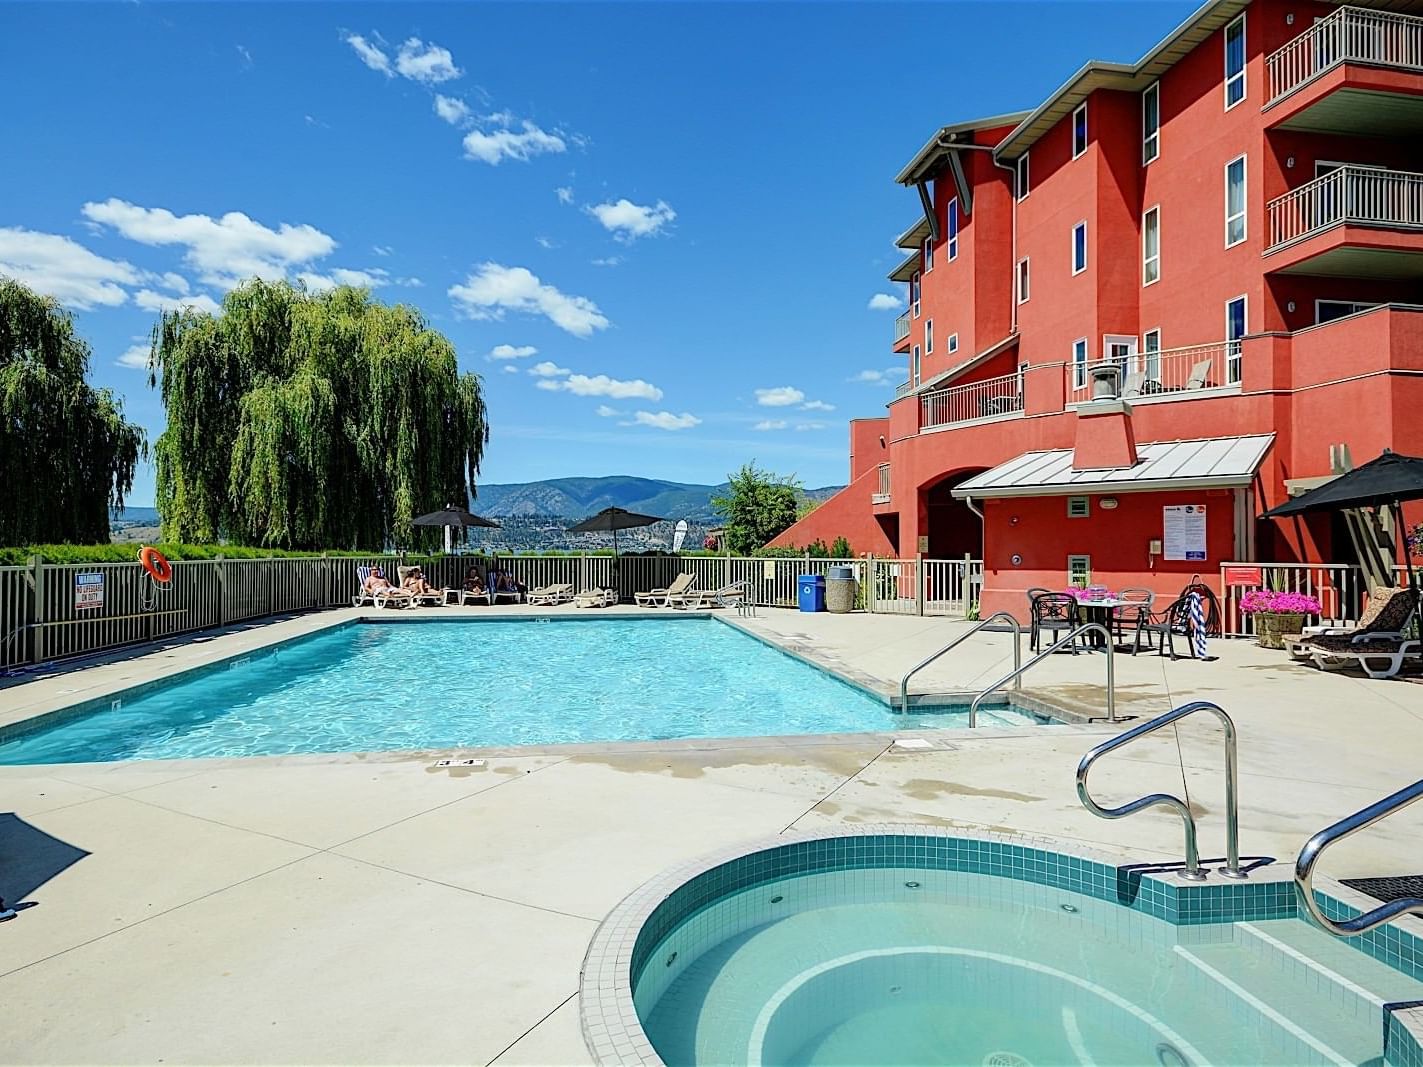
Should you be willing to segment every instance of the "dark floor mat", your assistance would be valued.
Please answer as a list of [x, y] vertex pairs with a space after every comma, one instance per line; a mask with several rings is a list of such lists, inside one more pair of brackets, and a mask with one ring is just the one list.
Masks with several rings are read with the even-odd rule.
[[1341, 879], [1343, 884], [1384, 902], [1408, 898], [1423, 898], [1423, 875], [1410, 875], [1393, 877]]

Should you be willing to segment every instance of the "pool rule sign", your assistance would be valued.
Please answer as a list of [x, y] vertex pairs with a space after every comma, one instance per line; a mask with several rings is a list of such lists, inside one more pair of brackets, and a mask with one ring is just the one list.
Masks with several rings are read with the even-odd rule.
[[104, 605], [104, 574], [100, 572], [83, 572], [75, 574], [75, 597], [74, 604], [76, 611], [102, 610]]
[[1206, 560], [1206, 505], [1175, 505], [1163, 507], [1164, 560], [1202, 561]]

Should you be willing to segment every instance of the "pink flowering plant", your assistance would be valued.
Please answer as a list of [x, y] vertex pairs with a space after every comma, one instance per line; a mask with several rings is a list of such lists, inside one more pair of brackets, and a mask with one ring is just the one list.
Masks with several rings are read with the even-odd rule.
[[1240, 609], [1245, 614], [1285, 614], [1318, 615], [1321, 609], [1321, 605], [1318, 599], [1312, 596], [1295, 592], [1280, 592], [1264, 589], [1258, 589], [1247, 592], [1241, 600]]

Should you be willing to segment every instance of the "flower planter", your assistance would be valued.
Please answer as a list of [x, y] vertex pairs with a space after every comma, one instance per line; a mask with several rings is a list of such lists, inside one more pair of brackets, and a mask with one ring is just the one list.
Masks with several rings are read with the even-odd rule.
[[1255, 624], [1258, 643], [1261, 647], [1276, 649], [1284, 649], [1286, 639], [1296, 637], [1302, 633], [1306, 616], [1301, 613], [1287, 613], [1259, 612], [1255, 615]]

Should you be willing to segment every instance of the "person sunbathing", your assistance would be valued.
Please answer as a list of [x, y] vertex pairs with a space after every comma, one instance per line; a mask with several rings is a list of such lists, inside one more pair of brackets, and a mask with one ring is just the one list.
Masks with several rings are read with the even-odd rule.
[[408, 572], [402, 585], [409, 593], [416, 596], [439, 595], [440, 591], [429, 584], [424, 577], [422, 570], [418, 567], [414, 567]]
[[471, 566], [468, 570], [464, 580], [463, 587], [465, 591], [477, 594], [484, 594], [486, 590], [484, 582], [477, 567]]
[[400, 598], [409, 598], [412, 594], [405, 589], [393, 586], [385, 577], [382, 570], [379, 566], [373, 566], [363, 586], [364, 591], [369, 594], [395, 597]]

